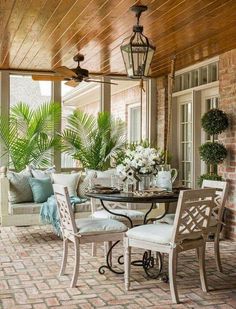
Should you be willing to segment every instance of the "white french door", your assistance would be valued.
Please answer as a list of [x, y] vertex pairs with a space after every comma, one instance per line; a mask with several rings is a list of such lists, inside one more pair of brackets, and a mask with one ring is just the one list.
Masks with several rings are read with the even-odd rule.
[[173, 105], [172, 142], [171, 152], [173, 156], [173, 165], [179, 169], [179, 180], [182, 185], [193, 188], [197, 187], [197, 181], [199, 176], [204, 173], [208, 172], [206, 164], [200, 160], [199, 149], [200, 145], [211, 138], [201, 129], [201, 118], [204, 113], [213, 108], [218, 108], [219, 94], [218, 87], [210, 87], [206, 89], [206, 87], [203, 89], [191, 89], [185, 94], [179, 95], [175, 95]]

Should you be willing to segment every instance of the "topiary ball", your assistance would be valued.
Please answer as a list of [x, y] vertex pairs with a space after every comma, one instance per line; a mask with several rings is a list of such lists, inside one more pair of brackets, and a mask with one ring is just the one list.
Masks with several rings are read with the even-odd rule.
[[205, 132], [211, 135], [218, 134], [219, 134], [225, 130], [226, 130], [229, 125], [228, 117], [226, 113], [225, 114], [222, 110], [216, 109], [212, 109], [205, 113], [201, 119], [201, 124]]
[[207, 142], [199, 147], [200, 155], [202, 160], [208, 164], [218, 164], [223, 162], [227, 155], [227, 150], [223, 144], [216, 142]]

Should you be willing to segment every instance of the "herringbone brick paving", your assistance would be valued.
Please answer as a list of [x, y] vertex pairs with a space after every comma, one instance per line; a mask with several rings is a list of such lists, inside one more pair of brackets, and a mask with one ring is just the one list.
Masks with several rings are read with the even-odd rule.
[[[62, 241], [50, 231], [50, 227], [46, 226], [37, 227], [14, 227], [1, 229], [0, 258], [0, 308], [7, 309], [28, 309], [65, 308], [69, 309], [80, 308], [84, 309], [95, 308], [112, 308], [116, 309], [125, 308], [131, 309], [146, 308], [200, 308], [205, 307], [209, 309], [216, 308], [223, 309], [236, 308], [236, 243], [221, 241], [222, 260], [225, 274], [217, 273], [213, 257], [212, 244], [208, 244], [206, 258], [207, 272], [210, 292], [206, 294], [201, 291], [198, 270], [198, 266], [194, 251], [190, 251], [180, 254], [178, 272], [178, 287], [180, 298], [182, 303], [178, 305], [172, 305], [169, 289], [169, 285], [159, 280], [148, 280], [141, 267], [132, 267], [132, 291], [127, 293], [124, 291], [123, 276], [114, 274], [108, 271], [103, 275], [98, 274], [98, 267], [104, 263], [102, 246], [98, 251], [98, 257], [91, 257], [91, 245], [83, 245], [81, 252], [81, 268], [77, 288], [69, 288], [73, 267], [73, 251], [69, 250], [69, 255], [67, 271], [68, 275], [58, 277], [62, 253]], [[123, 251], [121, 246], [113, 253], [117, 256]], [[141, 257], [141, 253], [136, 252], [134, 258]]]

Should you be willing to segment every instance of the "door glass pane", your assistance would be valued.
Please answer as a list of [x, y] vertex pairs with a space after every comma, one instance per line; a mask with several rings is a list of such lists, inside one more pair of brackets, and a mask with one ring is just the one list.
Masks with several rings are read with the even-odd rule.
[[180, 109], [181, 109], [180, 118], [181, 116], [180, 122], [180, 126], [181, 146], [180, 157], [182, 164], [181, 162], [180, 178], [182, 182], [182, 184], [186, 186], [191, 187], [192, 181], [192, 113], [191, 102], [186, 102], [188, 103], [181, 104]]

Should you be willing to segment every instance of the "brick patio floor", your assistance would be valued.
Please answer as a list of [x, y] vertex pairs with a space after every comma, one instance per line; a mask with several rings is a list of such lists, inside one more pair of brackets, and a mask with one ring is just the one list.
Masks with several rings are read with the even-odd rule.
[[[58, 277], [59, 268], [62, 254], [62, 242], [51, 232], [49, 227], [24, 227], [2, 228], [0, 236], [0, 308], [13, 309], [23, 309], [66, 308], [70, 309], [77, 308], [87, 309], [92, 308], [128, 308], [132, 309], [141, 308], [210, 308], [236, 308], [236, 244], [226, 241], [221, 242], [222, 261], [225, 274], [217, 273], [213, 257], [212, 244], [208, 244], [206, 259], [208, 280], [210, 292], [206, 294], [201, 291], [199, 279], [198, 266], [193, 250], [186, 252], [179, 257], [178, 278], [178, 287], [181, 303], [180, 305], [172, 305], [169, 290], [169, 285], [159, 280], [147, 280], [141, 267], [132, 267], [132, 291], [127, 293], [124, 291], [123, 276], [114, 274], [108, 271], [103, 275], [98, 274], [97, 268], [104, 263], [102, 247], [98, 248], [98, 257], [91, 257], [91, 245], [82, 245], [81, 271], [77, 288], [69, 288], [70, 281], [73, 268], [73, 251], [69, 250], [69, 262], [67, 270], [68, 275]], [[122, 252], [122, 245], [114, 252], [115, 256]], [[138, 251], [133, 258], [141, 257]]]

